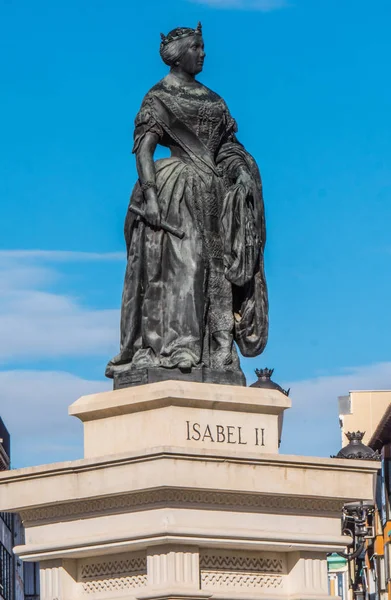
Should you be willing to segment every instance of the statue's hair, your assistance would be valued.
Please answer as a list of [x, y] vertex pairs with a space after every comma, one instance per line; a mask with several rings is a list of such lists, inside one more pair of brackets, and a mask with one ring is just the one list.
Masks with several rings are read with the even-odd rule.
[[187, 51], [193, 40], [194, 36], [202, 36], [202, 26], [200, 21], [195, 29], [184, 27], [179, 27], [169, 32], [168, 36], [161, 34], [160, 54], [163, 61], [170, 67], [174, 66]]
[[189, 36], [183, 38], [172, 41], [166, 45], [161, 44], [160, 49], [160, 55], [165, 64], [166, 64], [170, 67], [174, 66], [186, 52], [194, 41], [193, 36]]

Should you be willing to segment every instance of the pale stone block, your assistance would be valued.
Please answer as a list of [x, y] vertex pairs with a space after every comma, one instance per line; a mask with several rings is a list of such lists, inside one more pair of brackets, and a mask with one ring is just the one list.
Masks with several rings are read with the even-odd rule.
[[245, 552], [238, 550], [221, 550], [203, 549], [200, 556], [200, 569], [201, 589], [213, 592], [213, 597], [219, 597], [224, 593], [224, 597], [247, 596], [270, 595], [274, 598], [286, 594], [286, 577], [287, 569], [285, 553], [257, 552]]
[[245, 454], [250, 452], [265, 453], [277, 453], [281, 434], [283, 411], [291, 406], [291, 400], [277, 390], [260, 389], [176, 381], [167, 381], [82, 397], [70, 407], [69, 413], [81, 419], [84, 424], [84, 450], [86, 458], [108, 455], [166, 445], [173, 447], [210, 449]]
[[329, 598], [327, 570], [327, 559], [325, 555], [320, 553], [293, 552], [288, 554], [288, 569], [289, 573], [288, 580], [289, 595], [291, 600], [307, 600]]
[[143, 591], [147, 586], [147, 561], [145, 553], [124, 553], [99, 556], [78, 560], [78, 579], [79, 595], [84, 598], [94, 599], [95, 598], [117, 598], [135, 596]]
[[109, 515], [101, 514], [84, 520], [81, 527], [80, 519], [54, 523], [49, 521], [33, 527], [27, 527], [26, 547], [17, 549], [23, 556], [26, 551], [43, 553], [56, 550], [61, 554], [66, 547], [72, 546], [74, 556], [82, 554], [87, 543], [96, 547], [107, 546], [109, 552], [116, 546], [119, 550], [126, 544], [129, 549], [142, 546], [146, 547], [153, 540], [161, 541], [168, 538], [172, 540], [188, 540], [194, 546], [199, 544], [202, 539], [207, 543], [224, 547], [238, 546], [251, 548], [256, 545], [260, 548], [264, 546], [278, 550], [288, 541], [292, 548], [310, 549], [320, 547], [325, 551], [331, 551], [336, 545], [342, 548], [347, 541], [341, 536], [339, 514], [329, 517], [313, 513], [309, 510], [303, 514], [288, 514], [279, 513], [276, 509], [267, 512], [241, 511], [232, 506], [230, 510], [221, 510], [215, 506], [207, 510], [200, 508], [162, 508], [158, 506], [144, 511], [130, 511]]
[[147, 556], [148, 586], [153, 590], [163, 589], [171, 587], [188, 588], [195, 590], [199, 590], [199, 554], [198, 549], [193, 546], [172, 546], [165, 545], [149, 548]]
[[75, 560], [60, 560], [43, 561], [40, 565], [40, 596], [41, 600], [73, 600], [78, 596], [77, 575], [77, 564]]
[[233, 454], [209, 451], [190, 451], [163, 447], [147, 451], [102, 458], [76, 461], [67, 463], [0, 472], [0, 507], [4, 510], [21, 511], [29, 508], [51, 506], [55, 509], [55, 503], [77, 502], [161, 488], [181, 488], [197, 490], [212, 490], [224, 492], [251, 493], [271, 495], [275, 498], [274, 502], [281, 502], [283, 497], [296, 496], [304, 498], [320, 499], [326, 497], [348, 501], [354, 499], [372, 499], [374, 494], [374, 476], [379, 468], [376, 462], [273, 455], [258, 456], [251, 454], [240, 460]]
[[59, 600], [63, 598], [62, 593], [61, 578], [62, 560], [49, 562], [40, 566], [40, 596], [42, 600]]

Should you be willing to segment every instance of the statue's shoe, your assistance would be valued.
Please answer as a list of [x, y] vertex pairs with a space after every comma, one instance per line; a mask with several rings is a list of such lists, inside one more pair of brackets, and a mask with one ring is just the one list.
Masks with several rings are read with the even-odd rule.
[[191, 360], [189, 359], [182, 359], [178, 364], [178, 368], [182, 370], [190, 370], [193, 365]]

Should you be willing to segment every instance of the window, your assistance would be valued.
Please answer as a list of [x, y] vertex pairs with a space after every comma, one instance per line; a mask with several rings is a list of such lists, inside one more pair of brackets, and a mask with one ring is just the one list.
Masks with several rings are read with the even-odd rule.
[[25, 600], [39, 600], [39, 564], [37, 563], [25, 562], [27, 563], [23, 563], [24, 577], [24, 586]]
[[4, 546], [0, 542], [0, 595], [6, 600], [12, 600], [12, 574], [13, 560], [11, 554], [6, 550]]
[[389, 561], [390, 554], [389, 551], [389, 544], [385, 544], [384, 547], [384, 571], [385, 583], [386, 587], [390, 577], [390, 573], [389, 566], [390, 568]]
[[10, 530], [12, 530], [12, 526], [13, 514], [11, 513], [0, 512], [0, 517], [8, 528]]
[[379, 593], [379, 597], [381, 592], [387, 592], [387, 586], [385, 570], [385, 562], [383, 556], [373, 556], [376, 585], [377, 589]]
[[334, 573], [330, 574], [329, 572], [328, 583], [328, 587], [329, 595], [334, 597], [337, 596], [337, 575]]

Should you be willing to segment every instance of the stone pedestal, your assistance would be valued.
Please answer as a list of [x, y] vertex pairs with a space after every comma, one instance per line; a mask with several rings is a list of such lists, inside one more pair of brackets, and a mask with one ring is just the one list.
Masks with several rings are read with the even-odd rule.
[[346, 541], [340, 530], [341, 507], [347, 500], [372, 499], [377, 463], [278, 455], [278, 446], [284, 413], [291, 401], [279, 391], [176, 381], [168, 381], [85, 397], [70, 406], [70, 413], [84, 421], [85, 458], [76, 461], [0, 473], [0, 510], [19, 511], [26, 527], [25, 545], [15, 548], [21, 559], [41, 561], [42, 600], [134, 598], [138, 600], [161, 599], [255, 599], [318, 600], [328, 598], [326, 554], [344, 548]]
[[236, 386], [205, 384], [181, 381], [169, 381], [82, 397], [70, 407], [69, 413], [84, 422], [84, 452], [85, 458], [149, 449], [159, 446], [169, 446], [173, 448], [233, 451], [239, 455], [255, 452], [263, 454], [277, 452], [282, 429], [283, 411], [292, 405], [288, 397], [276, 390], [261, 390]]

